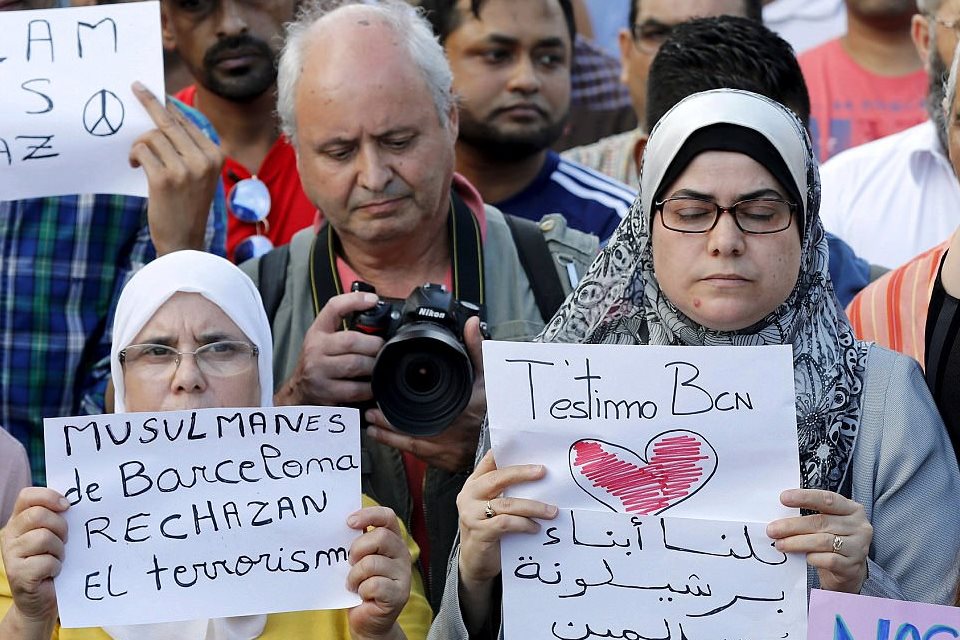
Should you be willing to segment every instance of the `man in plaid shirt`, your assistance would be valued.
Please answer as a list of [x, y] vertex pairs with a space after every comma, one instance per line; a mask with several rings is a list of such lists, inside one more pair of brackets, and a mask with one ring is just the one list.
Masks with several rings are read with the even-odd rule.
[[143, 167], [147, 176], [149, 198], [115, 195], [92, 194], [0, 201], [0, 425], [24, 444], [29, 455], [35, 484], [44, 484], [43, 418], [103, 412], [108, 377], [113, 310], [123, 284], [135, 270], [158, 255], [185, 248], [205, 248], [224, 255], [226, 217], [219, 174], [223, 159], [210, 125], [201, 114], [179, 103], [164, 106], [142, 86], [133, 88], [158, 127], [135, 141], [130, 154], [131, 165]]

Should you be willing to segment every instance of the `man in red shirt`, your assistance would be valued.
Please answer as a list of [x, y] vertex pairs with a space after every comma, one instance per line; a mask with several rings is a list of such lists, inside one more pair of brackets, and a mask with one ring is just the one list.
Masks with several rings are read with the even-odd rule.
[[[228, 255], [238, 262], [263, 252], [256, 248], [287, 243], [295, 232], [313, 224], [317, 210], [301, 189], [294, 149], [280, 132], [275, 112], [276, 94], [276, 60], [282, 41], [284, 24], [294, 18], [296, 0], [165, 0], [161, 3], [164, 47], [177, 50], [196, 83], [178, 93], [176, 97], [199, 110], [209, 119], [220, 136], [222, 148], [227, 155], [222, 174], [227, 195], [229, 214], [227, 244]], [[251, 202], [247, 194], [265, 187], [270, 196]], [[251, 236], [262, 236], [250, 242]]]
[[928, 78], [911, 37], [911, 19], [917, 8], [916, 0], [892, 0], [880, 3], [869, 0], [847, 0], [847, 34], [801, 54], [798, 59], [806, 81], [811, 101], [810, 130], [818, 159], [822, 162], [844, 150], [906, 129], [926, 120], [925, 99]]

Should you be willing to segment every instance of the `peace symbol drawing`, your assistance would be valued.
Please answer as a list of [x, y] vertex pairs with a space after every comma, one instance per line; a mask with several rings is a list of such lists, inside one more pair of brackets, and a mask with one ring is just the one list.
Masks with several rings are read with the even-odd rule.
[[116, 134], [124, 124], [125, 109], [123, 103], [116, 94], [106, 89], [101, 89], [92, 95], [85, 105], [83, 111], [83, 122], [85, 130], [90, 134], [97, 137], [107, 137]]
[[717, 467], [717, 455], [715, 449], [702, 435], [686, 430], [671, 430], [653, 436], [646, 445], [643, 457], [623, 446], [596, 439], [581, 439], [573, 443], [569, 450], [569, 466], [572, 477], [580, 489], [612, 511], [649, 515], [657, 515], [686, 500], [703, 488], [713, 476]]

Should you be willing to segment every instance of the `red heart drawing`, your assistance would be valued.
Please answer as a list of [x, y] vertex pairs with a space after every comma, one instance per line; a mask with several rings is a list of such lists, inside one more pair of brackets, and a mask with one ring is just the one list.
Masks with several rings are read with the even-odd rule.
[[572, 444], [569, 451], [569, 464], [572, 477], [579, 487], [589, 495], [613, 511], [651, 515], [659, 514], [691, 497], [711, 479], [717, 468], [716, 450], [702, 435], [686, 430], [672, 430], [655, 435], [647, 444], [644, 459], [631, 450], [615, 444], [596, 439], [581, 439]]

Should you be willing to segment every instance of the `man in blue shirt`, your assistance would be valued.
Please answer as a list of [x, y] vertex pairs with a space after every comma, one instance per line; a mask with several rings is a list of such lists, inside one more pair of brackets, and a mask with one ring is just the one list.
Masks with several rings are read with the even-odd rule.
[[421, 3], [445, 49], [452, 69], [454, 89], [460, 98], [460, 127], [457, 145], [457, 169], [478, 189], [484, 200], [504, 212], [538, 221], [548, 213], [561, 213], [573, 228], [607, 239], [630, 208], [636, 194], [631, 188], [586, 167], [563, 159], [549, 148], [563, 134], [570, 106], [572, 46], [575, 31], [570, 0], [534, 0], [520, 3], [509, 0], [425, 0]]

